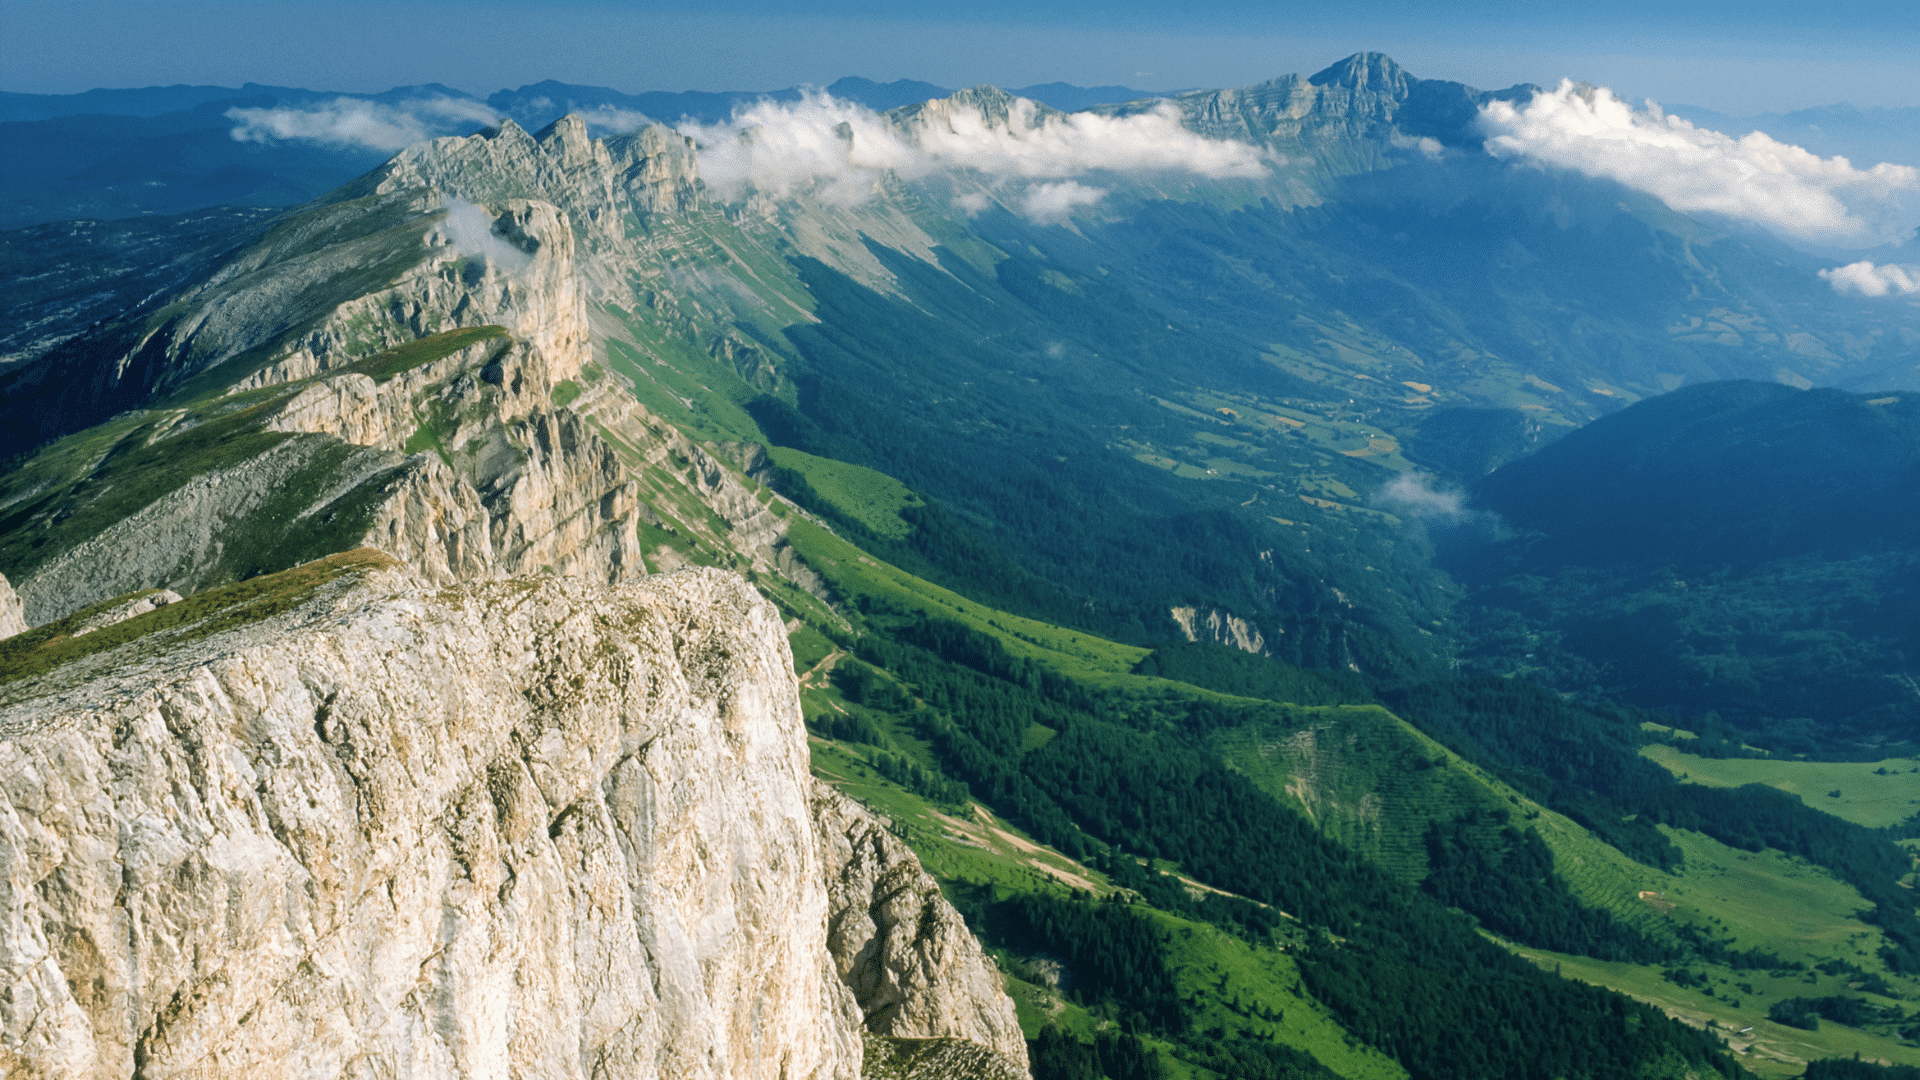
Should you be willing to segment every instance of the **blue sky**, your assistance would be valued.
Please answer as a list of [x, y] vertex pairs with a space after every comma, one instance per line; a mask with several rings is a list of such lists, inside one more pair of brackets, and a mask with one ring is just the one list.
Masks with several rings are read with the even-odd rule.
[[891, 0], [830, 0], [804, 5], [756, 0], [729, 3], [495, 0], [169, 0], [0, 0], [0, 90], [61, 94], [101, 86], [258, 82], [360, 92], [434, 81], [481, 94], [548, 78], [625, 90], [770, 89], [858, 75], [882, 81], [910, 77], [953, 87], [983, 82], [1014, 86], [1057, 80], [1157, 89], [1243, 85], [1290, 72], [1309, 73], [1356, 50], [1384, 50], [1421, 77], [1451, 78], [1485, 87], [1576, 78], [1611, 86], [1623, 94], [1746, 114], [1846, 101], [1861, 105], [1920, 106], [1920, 4], [1905, 2], [1659, 4], [1638, 0], [1570, 5], [1392, 0], [1343, 5], [1197, 0], [1179, 6], [1135, 0], [1042, 4], [995, 0], [920, 6]]

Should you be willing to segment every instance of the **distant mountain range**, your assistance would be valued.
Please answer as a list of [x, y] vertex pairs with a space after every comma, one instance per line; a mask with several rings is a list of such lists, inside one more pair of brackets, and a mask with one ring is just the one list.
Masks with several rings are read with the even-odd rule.
[[[311, 200], [378, 165], [404, 144], [304, 139], [244, 140], [236, 137], [232, 110], [306, 110], [343, 101], [366, 103], [367, 119], [420, 120], [420, 136], [472, 134], [504, 116], [535, 132], [570, 111], [635, 127], [640, 117], [672, 123], [688, 120], [711, 124], [727, 120], [738, 106], [761, 100], [798, 102], [804, 90], [628, 93], [549, 80], [481, 98], [438, 84], [404, 86], [371, 95], [247, 83], [243, 87], [179, 86], [96, 90], [64, 95], [0, 93], [0, 230], [82, 218], [109, 219], [156, 213], [177, 213], [216, 205], [284, 207]], [[848, 76], [824, 88], [827, 94], [881, 111], [947, 96], [952, 90], [908, 79], [884, 83]], [[1153, 96], [1152, 92], [1116, 86], [1082, 87], [1056, 82], [1011, 91], [1066, 112]]]
[[[402, 86], [374, 95], [246, 83], [240, 88], [184, 85], [117, 89], [96, 89], [74, 94], [32, 94], [0, 92], [0, 122], [35, 121], [82, 115], [151, 117], [191, 110], [209, 103], [268, 97], [291, 104], [343, 97], [393, 103], [428, 96], [483, 101], [527, 126], [549, 105], [533, 105], [542, 99], [589, 108], [606, 105], [639, 110], [656, 119], [672, 122], [684, 117], [710, 123], [725, 119], [736, 104], [762, 99], [798, 101], [804, 89], [798, 86], [766, 91], [648, 91], [632, 95], [612, 89], [547, 80], [515, 89], [503, 89], [483, 98], [436, 83]], [[833, 96], [883, 110], [951, 95], [952, 89], [907, 78], [884, 83], [850, 75], [822, 88]], [[1066, 112], [1165, 94], [1119, 86], [1083, 87], [1063, 82], [1053, 82], [1008, 90]]]
[[[419, 137], [473, 134], [503, 116], [534, 132], [569, 112], [584, 114], [597, 132], [629, 129], [641, 120], [719, 124], [753, 101], [798, 102], [807, 89], [636, 92], [547, 80], [481, 97], [433, 82], [366, 94], [247, 83], [240, 87], [189, 86], [101, 89], [62, 95], [0, 93], [0, 230], [51, 222], [184, 212], [213, 206], [284, 207], [308, 201], [378, 165], [416, 133]], [[1736, 137], [1757, 130], [1824, 156], [1843, 155], [1858, 165], [1920, 162], [1920, 108], [1865, 108], [1842, 103], [1788, 113], [1739, 118], [1684, 104], [1667, 108], [1669, 114]], [[363, 111], [330, 131], [337, 138], [241, 138], [233, 110], [324, 110], [346, 102]], [[833, 97], [882, 111], [947, 97], [949, 88], [906, 78], [884, 83], [850, 75], [820, 89]], [[1008, 89], [1010, 93], [1068, 113], [1172, 94], [1111, 85], [1088, 87], [1055, 82]], [[395, 122], [371, 136], [364, 129], [382, 119]]]
[[1734, 117], [1708, 109], [1687, 105], [1666, 106], [1666, 113], [1737, 138], [1758, 130], [1779, 141], [1796, 145], [1824, 157], [1843, 156], [1859, 168], [1879, 163], [1920, 164], [1920, 107], [1858, 107], [1844, 102], [1782, 113], [1767, 113], [1744, 117]]

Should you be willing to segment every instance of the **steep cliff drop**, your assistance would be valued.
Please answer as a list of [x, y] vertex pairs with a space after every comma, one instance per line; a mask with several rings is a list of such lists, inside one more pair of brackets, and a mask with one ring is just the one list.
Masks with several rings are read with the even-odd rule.
[[852, 1080], [866, 1056], [878, 1064], [968, 1060], [972, 1075], [1024, 1077], [1025, 1050], [992, 966], [923, 872], [863, 811], [813, 787], [784, 628], [775, 610], [735, 575], [694, 569], [617, 585], [554, 577], [437, 586], [378, 552], [360, 551], [169, 604], [76, 638], [64, 621], [23, 634], [0, 657], [0, 1075], [62, 1077], [662, 1077], [743, 1080]]

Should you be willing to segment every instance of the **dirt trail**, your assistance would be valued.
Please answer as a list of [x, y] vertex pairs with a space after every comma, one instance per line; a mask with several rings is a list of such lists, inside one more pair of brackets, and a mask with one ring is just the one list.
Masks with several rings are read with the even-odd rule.
[[816, 678], [825, 679], [839, 660], [848, 655], [845, 651], [837, 648], [799, 677], [797, 683], [802, 690], [816, 687]]
[[1057, 865], [1051, 859], [1065, 859], [1016, 835], [1001, 826], [992, 813], [978, 803], [973, 803], [973, 812], [981, 821], [967, 821], [929, 809], [929, 815], [957, 835], [984, 848], [1010, 850], [1024, 856], [1028, 865], [1072, 887], [1097, 894], [1103, 891], [1101, 886], [1089, 878]]

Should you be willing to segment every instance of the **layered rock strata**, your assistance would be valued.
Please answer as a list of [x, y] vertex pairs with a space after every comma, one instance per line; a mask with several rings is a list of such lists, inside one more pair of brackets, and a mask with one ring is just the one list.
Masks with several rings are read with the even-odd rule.
[[[166, 587], [189, 592], [263, 568], [233, 565], [235, 549], [337, 534], [335, 551], [368, 544], [393, 553], [438, 584], [549, 571], [613, 582], [692, 561], [744, 563], [761, 571], [811, 577], [781, 553], [784, 526], [741, 479], [606, 378], [594, 380], [582, 372], [593, 349], [577, 282], [574, 234], [550, 203], [507, 198], [498, 214], [472, 204], [427, 213], [446, 196], [415, 191], [408, 220], [384, 240], [419, 261], [393, 286], [343, 303], [228, 392], [253, 400], [259, 431], [281, 437], [249, 459], [193, 477], [107, 528], [17, 575], [26, 622], [37, 626], [87, 604], [133, 590]], [[206, 292], [228, 305], [265, 309], [304, 272], [278, 233], [264, 248], [285, 257], [291, 268], [255, 251], [236, 261], [253, 275]], [[204, 407], [166, 412], [127, 443], [161, 446], [221, 415]], [[398, 343], [431, 358], [384, 367], [365, 351]], [[455, 330], [498, 335], [447, 350], [416, 337]], [[643, 525], [682, 539], [703, 551], [698, 561], [662, 543], [642, 544]], [[353, 237], [316, 250], [305, 262], [343, 263], [360, 245]], [[470, 256], [475, 230], [498, 241], [493, 250]]]

